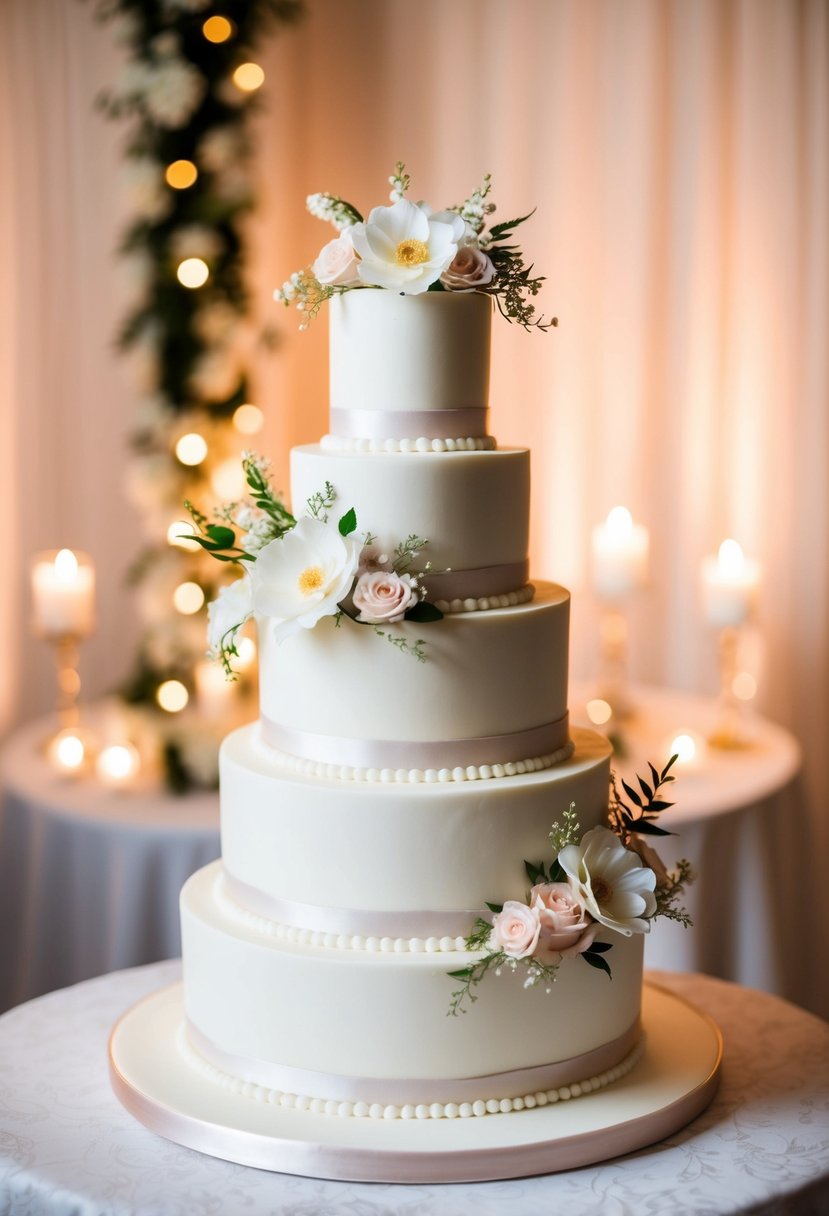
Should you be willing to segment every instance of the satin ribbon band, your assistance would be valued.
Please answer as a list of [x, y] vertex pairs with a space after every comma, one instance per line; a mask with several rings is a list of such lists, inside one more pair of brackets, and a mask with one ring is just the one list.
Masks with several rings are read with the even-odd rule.
[[425, 587], [428, 600], [440, 599], [447, 600], [472, 598], [476, 599], [518, 591], [526, 585], [529, 577], [529, 561], [525, 559], [519, 562], [462, 570], [431, 571], [419, 580]]
[[509, 1098], [583, 1081], [620, 1063], [633, 1048], [640, 1037], [641, 1029], [638, 1019], [622, 1034], [607, 1044], [560, 1062], [465, 1078], [368, 1078], [320, 1072], [253, 1058], [225, 1051], [210, 1040], [190, 1019], [186, 1019], [187, 1032], [192, 1048], [215, 1068], [240, 1080], [283, 1092], [328, 1100], [402, 1105], [473, 1101], [492, 1098]]
[[467, 407], [458, 409], [440, 409], [403, 411], [331, 408], [330, 413], [330, 433], [341, 438], [357, 439], [456, 438], [477, 438], [487, 435], [487, 407]]
[[394, 911], [334, 908], [275, 897], [253, 887], [232, 875], [225, 867], [221, 876], [226, 893], [243, 908], [270, 921], [312, 931], [350, 936], [400, 938], [404, 939], [436, 937], [466, 937], [481, 909], [455, 909], [447, 911], [422, 910]]
[[554, 754], [566, 747], [569, 741], [567, 713], [556, 721], [534, 728], [508, 734], [466, 739], [423, 741], [376, 740], [324, 735], [292, 728], [276, 722], [261, 714], [262, 737], [271, 746], [295, 756], [322, 764], [358, 768], [425, 770], [502, 764]]

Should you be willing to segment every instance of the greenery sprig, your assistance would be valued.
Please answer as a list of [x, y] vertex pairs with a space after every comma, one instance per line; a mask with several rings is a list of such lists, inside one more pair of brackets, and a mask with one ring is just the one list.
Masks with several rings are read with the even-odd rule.
[[609, 825], [627, 847], [632, 834], [643, 835], [664, 836], [673, 834], [657, 824], [658, 815], [675, 804], [658, 796], [663, 786], [676, 780], [670, 771], [679, 756], [674, 753], [660, 772], [650, 763], [651, 784], [640, 776], [636, 777], [640, 791], [621, 779], [622, 787], [635, 810], [626, 804], [619, 793], [615, 773], [611, 778], [611, 792], [609, 814]]

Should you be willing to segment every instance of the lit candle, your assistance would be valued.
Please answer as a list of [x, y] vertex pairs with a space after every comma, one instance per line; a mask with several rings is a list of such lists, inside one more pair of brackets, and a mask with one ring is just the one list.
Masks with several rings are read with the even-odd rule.
[[727, 539], [720, 545], [717, 557], [706, 557], [702, 564], [702, 598], [704, 614], [708, 623], [718, 628], [734, 628], [744, 623], [753, 607], [759, 581], [760, 572], [758, 563], [745, 557], [742, 549], [736, 540]]
[[594, 528], [592, 537], [593, 581], [596, 594], [602, 599], [619, 600], [644, 583], [647, 572], [649, 541], [647, 529], [642, 524], [635, 524], [630, 513], [625, 507], [617, 506], [610, 511], [605, 522]]
[[668, 754], [677, 756], [676, 766], [678, 770], [687, 771], [697, 769], [705, 758], [705, 744], [703, 739], [696, 733], [689, 731], [682, 731], [673, 738], [668, 747]]
[[140, 758], [137, 749], [130, 743], [106, 746], [99, 755], [96, 764], [96, 772], [102, 783], [111, 788], [128, 788], [134, 781], [140, 766]]
[[219, 718], [226, 715], [235, 691], [235, 683], [228, 679], [220, 663], [210, 660], [202, 660], [196, 666], [194, 671], [197, 694], [198, 707], [206, 717]]
[[91, 561], [86, 555], [66, 549], [37, 554], [32, 569], [32, 589], [35, 630], [46, 637], [85, 636], [92, 632], [94, 621], [95, 574]]
[[83, 738], [74, 729], [67, 729], [60, 732], [50, 741], [48, 748], [48, 758], [57, 771], [69, 776], [79, 775], [84, 768], [87, 760], [87, 751]]

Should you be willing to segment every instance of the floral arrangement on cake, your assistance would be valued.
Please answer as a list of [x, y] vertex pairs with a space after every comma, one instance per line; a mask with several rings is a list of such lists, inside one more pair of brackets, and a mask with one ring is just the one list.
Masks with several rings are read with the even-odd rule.
[[428, 291], [481, 292], [491, 295], [506, 320], [543, 331], [558, 324], [557, 318], [545, 319], [532, 302], [545, 278], [533, 275], [533, 265], [526, 265], [520, 247], [511, 242], [516, 230], [530, 215], [487, 226], [487, 218], [496, 208], [490, 200], [491, 175], [462, 203], [437, 212], [424, 202], [412, 203], [406, 196], [411, 180], [400, 161], [389, 179], [391, 205], [374, 207], [365, 220], [356, 206], [336, 195], [322, 192], [309, 195], [306, 201], [310, 213], [332, 224], [339, 234], [324, 246], [311, 266], [296, 272], [273, 295], [287, 306], [294, 304], [304, 318], [299, 328], [304, 330], [326, 300], [353, 289], [379, 288], [410, 295]]
[[549, 836], [555, 856], [550, 864], [524, 862], [531, 888], [525, 902], [511, 900], [501, 904], [487, 904], [492, 919], [478, 918], [465, 944], [468, 951], [485, 952], [477, 962], [448, 974], [463, 984], [452, 993], [449, 1014], [466, 1013], [465, 1004], [477, 1000], [476, 988], [490, 970], [499, 976], [504, 968], [527, 971], [523, 986], [532, 988], [544, 983], [548, 993], [565, 958], [577, 958], [613, 977], [606, 956], [613, 944], [595, 940], [602, 928], [625, 936], [647, 933], [658, 915], [690, 926], [690, 916], [678, 901], [693, 878], [690, 864], [683, 858], [670, 873], [643, 837], [671, 835], [656, 822], [660, 813], [674, 804], [660, 796], [661, 788], [675, 779], [670, 771], [678, 757], [673, 755], [660, 773], [650, 764], [650, 782], [638, 776], [639, 791], [622, 780], [629, 804], [621, 798], [614, 778], [612, 783], [607, 827], [597, 826], [582, 836], [573, 803], [563, 814], [563, 823], [554, 822]]
[[343, 618], [374, 628], [374, 632], [419, 661], [425, 661], [425, 640], [411, 641], [387, 628], [404, 620], [427, 623], [442, 619], [443, 612], [426, 600], [421, 578], [431, 567], [414, 572], [411, 566], [428, 541], [412, 533], [397, 545], [392, 556], [379, 552], [370, 532], [357, 537], [357, 518], [353, 507], [335, 520], [329, 515], [337, 496], [330, 482], [308, 499], [306, 516], [296, 520], [272, 488], [268, 461], [249, 452], [242, 457], [249, 498], [216, 509], [214, 523], [188, 500], [186, 504], [198, 533], [193, 539], [217, 560], [245, 567], [242, 577], [222, 587], [216, 600], [208, 605], [208, 640], [211, 653], [220, 659], [229, 678], [235, 678], [232, 661], [238, 654], [236, 642], [240, 630], [255, 612], [273, 620], [275, 639], [283, 640], [302, 628], [311, 629], [324, 617], [333, 616], [338, 627]]

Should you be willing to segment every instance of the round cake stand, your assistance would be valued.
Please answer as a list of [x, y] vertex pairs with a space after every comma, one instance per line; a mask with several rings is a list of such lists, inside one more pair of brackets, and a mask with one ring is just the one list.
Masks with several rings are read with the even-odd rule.
[[722, 1055], [722, 1038], [714, 1022], [688, 1002], [649, 983], [644, 986], [643, 1013], [646, 1041], [643, 1057], [626, 1077], [595, 1093], [529, 1110], [467, 1118], [418, 1120], [349, 1118], [286, 1109], [228, 1091], [190, 1066], [176, 1045], [184, 1017], [182, 985], [177, 984], [149, 996], [126, 1013], [115, 1026], [110, 1041], [110, 1072], [115, 1093], [130, 1113], [151, 1130], [168, 1139], [216, 1157], [266, 1170], [335, 1180], [401, 1183], [429, 1183], [494, 1180], [561, 1171], [612, 1158], [661, 1140], [691, 1121], [709, 1104], [717, 1089]]

